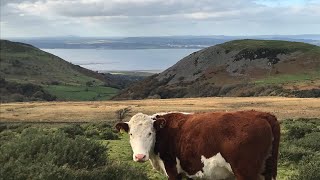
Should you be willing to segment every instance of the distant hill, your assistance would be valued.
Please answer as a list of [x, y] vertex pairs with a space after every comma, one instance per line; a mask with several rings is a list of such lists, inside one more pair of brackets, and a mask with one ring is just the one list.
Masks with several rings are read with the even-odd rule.
[[154, 75], [139, 83], [137, 83], [118, 94], [114, 99], [132, 99], [155, 98], [194, 97], [215, 96], [258, 96], [275, 95], [305, 97], [318, 97], [320, 94], [320, 47], [314, 45], [298, 42], [294, 42], [271, 40], [235, 40], [214, 46], [195, 52], [184, 58], [160, 74]]
[[301, 35], [267, 35], [245, 36], [230, 36], [218, 35], [196, 36], [165, 36], [143, 37], [119, 37], [115, 38], [107, 37], [79, 37], [75, 36], [57, 37], [26, 38], [11, 39], [13, 40], [26, 43], [31, 44], [37, 47], [45, 49], [50, 49], [54, 48], [61, 49], [172, 49], [182, 48], [184, 49], [189, 48], [196, 49], [203, 48], [211, 46], [233, 40], [244, 39], [276, 40], [280, 40], [301, 42], [308, 43], [320, 46], [320, 34], [303, 34]]
[[118, 90], [128, 86], [131, 83], [142, 79], [137, 77], [119, 76], [113, 75], [106, 73], [98, 73], [70, 63], [56, 56], [41, 50], [31, 45], [17, 42], [13, 42], [5, 40], [0, 40], [1, 51], [0, 49], [0, 77], [9, 82], [15, 82], [15, 84], [24, 84], [29, 83], [43, 87], [46, 90], [53, 95], [58, 97], [58, 100], [92, 100], [107, 99], [114, 95]]

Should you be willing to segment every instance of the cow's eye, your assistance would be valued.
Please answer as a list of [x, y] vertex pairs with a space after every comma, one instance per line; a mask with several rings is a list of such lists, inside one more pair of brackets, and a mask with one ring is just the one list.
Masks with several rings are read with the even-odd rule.
[[132, 136], [132, 133], [130, 133], [130, 136]]
[[147, 135], [150, 136], [152, 133], [151, 132]]

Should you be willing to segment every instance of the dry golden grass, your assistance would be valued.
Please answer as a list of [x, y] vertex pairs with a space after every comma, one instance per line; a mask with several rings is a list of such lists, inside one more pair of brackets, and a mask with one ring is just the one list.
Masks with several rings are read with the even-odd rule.
[[132, 107], [132, 114], [139, 112], [150, 114], [158, 112], [177, 111], [190, 112], [213, 111], [227, 111], [250, 110], [252, 109], [262, 111], [270, 112], [276, 115], [278, 119], [297, 118], [303, 117], [304, 118], [320, 117], [320, 99], [314, 98], [295, 98], [273, 97], [215, 97], [211, 98], [195, 98], [173, 99], [154, 99], [142, 100], [120, 101], [106, 101], [84, 102], [34, 102], [1, 104], [1, 117], [0, 121], [13, 122], [13, 121], [34, 122], [83, 122], [96, 121], [115, 120], [115, 111], [127, 107]]

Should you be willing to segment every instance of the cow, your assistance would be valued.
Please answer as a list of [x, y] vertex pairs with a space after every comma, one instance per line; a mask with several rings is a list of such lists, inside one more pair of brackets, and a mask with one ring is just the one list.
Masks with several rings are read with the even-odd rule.
[[262, 179], [267, 180], [276, 179], [280, 129], [279, 123], [274, 115], [268, 113], [251, 110], [252, 111], [222, 112], [188, 113], [165, 113], [148, 116], [150, 115], [139, 113], [133, 116], [129, 122], [123, 122], [117, 123], [115, 127], [118, 131], [122, 130], [130, 134], [130, 142], [133, 152], [133, 160], [137, 162], [144, 162], [149, 160], [154, 168], [167, 176], [169, 180], [181, 179], [184, 177], [191, 179], [214, 179], [260, 180]]

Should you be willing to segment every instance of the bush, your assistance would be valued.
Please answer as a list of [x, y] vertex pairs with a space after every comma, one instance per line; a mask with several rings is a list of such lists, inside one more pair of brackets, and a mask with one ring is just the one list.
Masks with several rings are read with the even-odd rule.
[[96, 129], [90, 129], [85, 131], [85, 136], [88, 138], [95, 138], [99, 139], [99, 131]]
[[109, 123], [105, 123], [103, 122], [101, 123], [90, 123], [83, 125], [84, 133], [84, 134], [87, 138], [91, 138], [101, 140], [114, 140], [119, 139], [118, 133], [115, 133], [113, 130], [113, 125], [112, 127]]
[[299, 164], [298, 176], [297, 176], [291, 179], [298, 180], [319, 180], [320, 178], [320, 154], [317, 155], [309, 158], [308, 158], [303, 161]]
[[[27, 128], [20, 134], [7, 129], [0, 133], [0, 139], [1, 143], [0, 148], [0, 179], [37, 179], [41, 180], [50, 179], [91, 179], [95, 180], [106, 179], [147, 179], [146, 175], [140, 171], [125, 164], [115, 163], [108, 160], [107, 153], [107, 147], [100, 144], [98, 142], [87, 139], [83, 136], [77, 135], [73, 138], [69, 138], [70, 134], [66, 134], [61, 130], [55, 131], [48, 129], [43, 130], [34, 128]], [[66, 132], [78, 132], [79, 126], [70, 126], [65, 128]], [[78, 133], [70, 133], [73, 135]]]
[[296, 144], [307, 149], [309, 149], [315, 151], [320, 151], [320, 142], [319, 140], [320, 136], [320, 132], [312, 132], [312, 133], [305, 135], [306, 136], [302, 138], [297, 141]]
[[109, 130], [107, 130], [103, 131], [100, 135], [100, 138], [106, 140], [114, 140], [119, 139], [118, 135], [114, 133], [110, 128]]
[[299, 139], [304, 137], [305, 135], [310, 133], [316, 130], [317, 128], [318, 127], [314, 124], [309, 122], [307, 122], [303, 120], [294, 120], [296, 121], [291, 120], [290, 123], [287, 124], [286, 127], [288, 130], [287, 134], [287, 138], [291, 140], [294, 139]]
[[287, 143], [281, 143], [280, 146], [280, 157], [281, 161], [293, 162], [294, 163], [299, 163], [302, 158], [307, 157], [312, 154], [310, 151], [304, 149], [304, 148]]
[[61, 130], [65, 133], [66, 133], [68, 137], [73, 138], [74, 138], [78, 135], [84, 135], [84, 130], [79, 124], [75, 124], [73, 125], [69, 125], [64, 127], [59, 130]]

